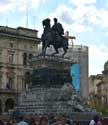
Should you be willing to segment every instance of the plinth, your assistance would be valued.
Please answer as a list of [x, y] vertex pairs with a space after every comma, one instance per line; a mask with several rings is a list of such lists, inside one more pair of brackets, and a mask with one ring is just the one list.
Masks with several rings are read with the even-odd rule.
[[68, 94], [72, 94], [73, 89], [72, 86], [72, 78], [70, 74], [70, 67], [75, 63], [74, 61], [69, 59], [70, 58], [64, 58], [53, 56], [36, 56], [30, 63], [30, 64], [33, 68], [32, 77], [31, 75], [32, 82], [32, 86], [28, 89], [20, 93], [19, 102], [20, 111], [25, 114], [48, 114], [52, 113], [55, 114], [59, 114], [63, 113], [64, 114], [68, 114], [72, 112], [73, 111], [73, 107], [68, 105], [68, 103], [67, 103], [70, 99], [70, 95]]

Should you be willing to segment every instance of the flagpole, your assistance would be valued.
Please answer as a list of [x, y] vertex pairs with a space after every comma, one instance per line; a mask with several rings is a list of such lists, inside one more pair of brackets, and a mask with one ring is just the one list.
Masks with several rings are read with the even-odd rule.
[[28, 7], [27, 5], [26, 16], [26, 28], [28, 28]]

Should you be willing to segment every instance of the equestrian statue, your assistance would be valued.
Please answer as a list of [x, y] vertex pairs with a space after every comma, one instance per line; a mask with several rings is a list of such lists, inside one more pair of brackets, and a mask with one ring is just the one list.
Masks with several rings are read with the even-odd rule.
[[48, 47], [50, 47], [50, 45], [54, 45], [53, 46], [55, 50], [55, 51], [52, 55], [58, 54], [59, 52], [59, 50], [57, 49], [62, 48], [63, 48], [64, 52], [62, 56], [63, 58], [66, 53], [68, 48], [68, 38], [64, 36], [63, 37], [64, 31], [64, 30], [62, 26], [57, 20], [57, 18], [54, 18], [54, 24], [51, 28], [50, 20], [51, 19], [47, 18], [42, 21], [43, 28], [43, 30], [44, 28], [43, 33], [41, 37], [42, 43], [42, 54], [45, 55], [46, 53], [47, 46]]

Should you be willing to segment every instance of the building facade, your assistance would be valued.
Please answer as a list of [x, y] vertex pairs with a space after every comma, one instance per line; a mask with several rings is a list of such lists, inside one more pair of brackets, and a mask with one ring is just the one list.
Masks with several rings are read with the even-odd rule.
[[97, 74], [99, 75], [91, 75], [89, 78], [89, 96], [96, 95], [97, 95], [98, 90], [97, 89], [97, 84], [101, 82], [103, 79], [103, 75], [101, 74]]
[[17, 102], [18, 92], [23, 89], [28, 87], [30, 83], [30, 71], [32, 71], [32, 69], [28, 62], [32, 59], [33, 56], [37, 53], [38, 49], [38, 44], [40, 43], [40, 39], [38, 37], [38, 31], [36, 30], [29, 29], [20, 27], [16, 28], [12, 28], [1, 26], [0, 27], [0, 95], [1, 93], [0, 100], [0, 115], [2, 112], [6, 112], [10, 109], [14, 109], [12, 108], [17, 105]]
[[[100, 81], [97, 85], [97, 94], [99, 97], [98, 102], [99, 100], [99, 104], [102, 105], [100, 106], [108, 109], [108, 61], [106, 61], [104, 65], [104, 70], [102, 71], [103, 79], [102, 78], [101, 83]], [[108, 110], [107, 111], [108, 113]]]
[[96, 108], [98, 105], [99, 103], [100, 105], [99, 100], [100, 97], [99, 96], [101, 93], [102, 92], [100, 87], [101, 83], [103, 80], [103, 75], [102, 74], [98, 74], [96, 75], [91, 75], [89, 78], [89, 92], [88, 90], [89, 94], [89, 105], [94, 108]]
[[91, 103], [90, 105], [95, 108], [99, 108], [97, 107], [104, 108], [108, 108], [108, 60], [104, 65], [104, 71], [103, 69], [102, 74], [94, 75], [90, 76], [89, 81], [89, 95], [90, 103]]
[[[40, 44], [40, 40], [38, 37], [38, 31], [26, 28], [19, 27], [15, 29], [16, 28], [12, 28], [1, 26], [0, 27], [0, 95], [1, 93], [0, 100], [0, 113], [6, 112], [10, 109], [14, 109], [12, 108], [17, 105], [18, 99], [18, 92], [30, 86], [30, 77], [32, 70], [33, 70], [31, 65], [29, 65], [29, 62], [36, 53], [38, 54], [40, 51], [38, 47], [39, 42]], [[79, 45], [75, 45], [70, 47], [69, 47], [68, 51], [66, 55], [69, 58], [74, 59], [72, 60], [78, 64], [79, 64], [80, 68], [79, 67], [80, 77], [79, 79], [80, 83], [80, 93], [83, 98], [88, 98], [88, 47], [86, 46]], [[52, 52], [52, 50], [53, 49], [49, 48], [49, 52]]]

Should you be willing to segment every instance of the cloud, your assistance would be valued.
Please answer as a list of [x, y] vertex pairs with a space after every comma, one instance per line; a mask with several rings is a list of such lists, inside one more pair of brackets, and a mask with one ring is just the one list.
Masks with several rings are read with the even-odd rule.
[[5, 2], [1, 1], [0, 2], [0, 13], [4, 13], [10, 10], [13, 10], [13, 8], [16, 4], [11, 1], [7, 1], [9, 0], [5, 1], [7, 0], [3, 1]]
[[84, 4], [88, 5], [86, 4], [92, 4], [96, 3], [96, 0], [69, 0], [69, 3], [71, 3], [77, 6], [86, 5]]
[[[49, 15], [50, 18], [57, 17], [58, 18], [62, 17], [61, 18], [64, 16], [61, 15], [65, 14], [65, 16], [68, 15], [67, 17], [71, 17], [69, 18], [72, 22], [72, 16], [70, 16], [73, 15], [73, 9], [68, 7], [67, 5], [63, 4], [59, 4], [55, 10], [51, 13]], [[71, 13], [71, 15], [69, 14]], [[62, 18], [64, 19], [66, 18]], [[67, 21], [69, 21], [68, 19]]]
[[54, 11], [51, 13], [50, 13], [49, 17], [53, 18], [54, 17], [58, 17], [59, 19], [63, 24], [65, 26], [71, 30], [72, 30], [79, 33], [80, 32], [84, 32], [91, 31], [97, 27], [101, 29], [108, 28], [108, 22], [107, 24], [108, 16], [108, 10], [106, 9], [101, 9], [97, 8], [95, 4], [93, 3], [96, 3], [96, 0], [70, 0], [68, 1], [72, 3], [73, 4], [78, 6], [73, 7], [73, 8], [65, 4], [59, 4], [55, 11]]
[[101, 8], [99, 12], [97, 12], [98, 19], [99, 18], [101, 23], [101, 27], [104, 28], [108, 27], [108, 22], [107, 24], [108, 16], [108, 10], [102, 9]]
[[8, 11], [12, 11], [16, 9], [22, 11], [23, 11], [27, 10], [27, 6], [30, 10], [32, 8], [36, 8], [41, 4], [43, 4], [41, 3], [46, 1], [44, 0], [39, 1], [41, 0], [1, 0], [0, 3], [0, 13], [4, 13]]
[[104, 34], [107, 36], [108, 36], [108, 31]]
[[105, 59], [108, 59], [108, 48], [104, 45], [102, 45], [96, 46], [93, 45], [89, 47], [89, 75], [95, 75], [101, 73], [102, 73], [102, 72], [104, 69], [104, 64], [107, 60]]
[[79, 23], [74, 23], [72, 26], [72, 30], [73, 30], [78, 33], [83, 32], [93, 31], [92, 30], [92, 28], [88, 26], [82, 25]]
[[19, 10], [22, 11], [26, 11], [28, 7], [29, 9], [33, 8], [37, 8], [40, 4], [43, 4], [41, 3], [45, 0], [39, 1], [41, 0], [21, 0], [18, 2]]
[[[80, 32], [87, 32], [91, 31], [97, 27], [102, 28], [100, 29], [108, 28], [108, 22], [107, 24], [108, 16], [108, 10], [106, 9], [98, 9], [94, 3], [96, 3], [96, 0], [68, 0], [67, 3], [68, 4], [58, 4], [57, 8], [51, 13], [49, 14], [49, 18], [57, 17], [59, 20], [59, 21], [63, 23], [64, 28], [72, 31], [73, 32], [79, 33]], [[46, 0], [12, 0], [1, 0], [0, 3], [0, 13], [6, 13], [7, 15], [7, 11], [9, 13], [11, 11], [27, 11], [27, 5], [30, 12], [30, 9], [39, 7], [42, 3], [47, 2]], [[70, 7], [68, 3], [72, 3], [70, 5]], [[75, 5], [75, 7], [72, 6]]]
[[[84, 22], [86, 19], [85, 19], [86, 17], [84, 16], [87, 16], [89, 10], [88, 7], [81, 7], [74, 9], [67, 6], [63, 4], [61, 5], [59, 5], [55, 11], [51, 13], [50, 12], [49, 18], [57, 17], [59, 20], [60, 21], [62, 22], [65, 29], [72, 30], [79, 33], [80, 32], [85, 32], [90, 31], [92, 30], [91, 26], [87, 25], [87, 27]], [[89, 20], [88, 18], [87, 21]]]

